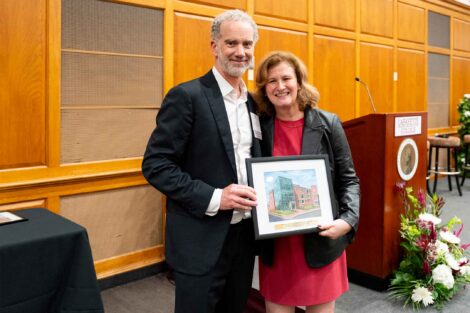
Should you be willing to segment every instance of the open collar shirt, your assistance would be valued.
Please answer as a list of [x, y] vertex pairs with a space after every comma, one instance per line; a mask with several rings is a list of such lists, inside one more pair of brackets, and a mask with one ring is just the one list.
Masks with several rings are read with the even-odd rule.
[[[237, 90], [230, 85], [217, 70], [214, 66], [212, 70], [222, 94], [229, 122], [234, 150], [235, 156], [238, 184], [247, 185], [247, 173], [245, 159], [251, 157], [252, 133], [249, 114], [247, 106], [247, 88], [242, 79], [240, 82], [241, 94], [237, 98]], [[219, 211], [222, 194], [222, 189], [216, 189], [214, 192], [206, 212], [207, 215], [214, 215]], [[237, 223], [243, 219], [251, 217], [250, 212], [242, 212], [234, 210], [231, 222], [233, 224]]]

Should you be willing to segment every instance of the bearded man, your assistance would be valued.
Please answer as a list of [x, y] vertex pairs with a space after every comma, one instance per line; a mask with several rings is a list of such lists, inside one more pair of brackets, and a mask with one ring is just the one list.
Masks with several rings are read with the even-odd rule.
[[251, 220], [251, 207], [256, 205], [256, 194], [253, 188], [247, 186], [246, 158], [260, 156], [261, 131], [253, 102], [241, 77], [252, 63], [254, 47], [258, 37], [257, 26], [249, 15], [239, 10], [229, 10], [214, 18], [211, 31], [211, 50], [214, 57], [214, 67], [203, 76], [172, 88], [165, 97], [156, 119], [156, 127], [150, 137], [142, 164], [143, 173], [150, 184], [167, 196], [166, 217], [166, 261], [174, 269], [175, 285], [175, 312], [212, 313], [242, 313], [251, 287], [255, 252], [253, 224]]

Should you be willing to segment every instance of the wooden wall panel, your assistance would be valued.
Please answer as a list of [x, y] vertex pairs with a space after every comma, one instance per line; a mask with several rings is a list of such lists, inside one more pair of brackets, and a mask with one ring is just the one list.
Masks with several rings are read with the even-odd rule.
[[382, 36], [387, 37], [392, 37], [393, 35], [394, 24], [393, 23], [393, 0], [361, 0], [361, 32], [369, 34]]
[[453, 45], [454, 49], [463, 51], [470, 52], [470, 22], [468, 21], [464, 21], [457, 19], [453, 18]]
[[161, 194], [150, 186], [135, 187], [62, 197], [60, 205], [61, 209], [61, 215], [85, 227], [88, 232], [95, 261], [155, 246], [163, 243], [162, 222], [162, 207]]
[[18, 1], [0, 1], [0, 132], [0, 169], [38, 165], [44, 165], [46, 161], [46, 11], [46, 1], [20, 0]]
[[[366, 43], [360, 43], [360, 78], [367, 83], [370, 89], [377, 111], [381, 113], [389, 112], [393, 112], [393, 48], [389, 46]], [[360, 116], [368, 114], [373, 112], [366, 90], [361, 85], [360, 90]]]
[[398, 39], [403, 40], [419, 43], [424, 43], [425, 39], [425, 26], [426, 28], [425, 20], [425, 10], [426, 9], [398, 2], [398, 19], [397, 23], [398, 29]]
[[308, 34], [294, 31], [289, 31], [276, 28], [259, 26], [259, 32], [260, 38], [255, 49], [255, 68], [259, 64], [266, 54], [274, 50], [285, 50], [293, 53], [297, 56], [307, 65], [308, 63], [307, 47], [308, 43], [307, 35]]
[[4, 204], [0, 205], [0, 211], [13, 211], [32, 208], [47, 208], [47, 203], [45, 199], [38, 199], [40, 200], [35, 200], [19, 202], [7, 204]]
[[295, 5], [287, 5], [285, 0], [255, 0], [255, 4], [254, 13], [273, 17], [286, 19], [293, 20], [301, 22], [307, 22], [308, 12], [307, 0], [299, 0], [295, 1]]
[[314, 84], [320, 92], [320, 97], [319, 108], [334, 112], [339, 115], [343, 121], [355, 118], [355, 42], [351, 40], [340, 39], [331, 37], [319, 36], [314, 36], [314, 64], [313, 68], [314, 78]]
[[174, 84], [176, 84], [193, 79], [206, 73], [214, 65], [214, 59], [210, 47], [210, 31], [212, 19], [193, 15], [175, 13], [174, 44]]
[[456, 108], [458, 104], [463, 97], [464, 94], [470, 94], [470, 58], [453, 57], [452, 62], [452, 88], [451, 101], [450, 107], [452, 108], [451, 113], [451, 122], [453, 126], [457, 126], [459, 124], [458, 122], [459, 116]]
[[104, 160], [109, 160], [121, 158], [138, 157], [143, 156], [148, 139], [155, 125], [156, 110], [152, 109], [83, 109], [81, 110], [73, 109], [62, 110], [61, 149], [61, 163], [73, 163]]
[[217, 6], [225, 8], [236, 8], [244, 10], [246, 10], [246, 0], [183, 0], [183, 1], [201, 4], [208, 5]]
[[404, 49], [398, 49], [397, 54], [398, 77], [397, 86], [397, 112], [425, 111], [427, 110], [426, 101], [426, 81], [425, 68], [426, 64], [425, 59], [425, 55], [423, 51], [410, 50]]
[[315, 24], [319, 25], [326, 26], [348, 30], [355, 30], [355, 0], [314, 0], [314, 14]]

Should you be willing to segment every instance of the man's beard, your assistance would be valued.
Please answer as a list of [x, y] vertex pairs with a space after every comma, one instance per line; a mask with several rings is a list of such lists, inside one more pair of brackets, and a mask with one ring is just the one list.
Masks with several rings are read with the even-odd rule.
[[229, 58], [226, 57], [219, 52], [218, 55], [218, 60], [224, 72], [233, 77], [241, 77], [250, 66], [252, 59], [252, 58], [246, 61], [244, 65], [240, 67], [238, 66], [233, 66], [230, 62]]

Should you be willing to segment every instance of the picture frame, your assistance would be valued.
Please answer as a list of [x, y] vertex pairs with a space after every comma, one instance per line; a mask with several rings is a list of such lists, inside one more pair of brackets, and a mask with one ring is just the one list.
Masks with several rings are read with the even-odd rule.
[[255, 240], [313, 232], [318, 232], [318, 224], [333, 222], [334, 195], [328, 157], [327, 155], [303, 155], [297, 156], [246, 158], [248, 184], [256, 190], [258, 206], [252, 208], [252, 215], [255, 232]]
[[8, 224], [19, 222], [26, 221], [27, 219], [20, 216], [16, 214], [12, 213], [8, 211], [0, 211], [0, 226], [2, 226]]

